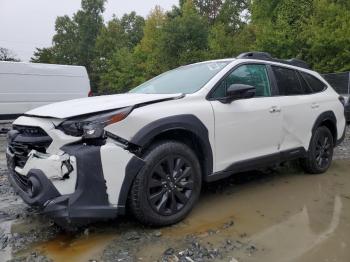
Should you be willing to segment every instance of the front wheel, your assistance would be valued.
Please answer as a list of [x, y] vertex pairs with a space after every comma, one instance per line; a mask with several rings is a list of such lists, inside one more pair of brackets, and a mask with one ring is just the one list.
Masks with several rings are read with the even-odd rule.
[[320, 174], [326, 172], [330, 166], [332, 161], [334, 144], [332, 134], [328, 128], [324, 126], [321, 126], [316, 129], [311, 139], [309, 150], [307, 154], [306, 158], [302, 159], [301, 162], [303, 168], [307, 173], [316, 174]]
[[129, 199], [129, 205], [132, 212], [138, 220], [144, 224], [156, 226], [164, 226], [176, 223], [183, 219], [191, 210], [199, 197], [201, 189], [201, 171], [198, 159], [194, 153], [187, 145], [173, 141], [162, 141], [151, 146], [144, 155], [145, 165], [136, 177], [132, 186]]

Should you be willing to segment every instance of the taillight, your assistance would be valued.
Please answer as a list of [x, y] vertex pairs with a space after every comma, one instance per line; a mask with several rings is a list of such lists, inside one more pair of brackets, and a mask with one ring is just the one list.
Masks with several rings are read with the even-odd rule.
[[338, 100], [339, 98], [339, 100], [343, 105], [344, 107], [346, 103], [346, 102], [345, 98], [343, 96], [339, 96]]
[[93, 93], [91, 89], [88, 94], [88, 97], [92, 97], [93, 95]]

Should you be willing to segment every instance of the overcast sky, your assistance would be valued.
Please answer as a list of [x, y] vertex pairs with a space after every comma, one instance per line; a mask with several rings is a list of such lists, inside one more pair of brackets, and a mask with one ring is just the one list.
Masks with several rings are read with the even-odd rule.
[[[55, 32], [54, 27], [55, 20], [57, 16], [67, 15], [71, 15], [77, 11], [80, 7], [80, 0], [0, 0], [0, 47], [4, 47], [10, 49], [23, 61], [29, 61], [36, 47], [46, 47], [51, 46], [52, 37]], [[110, 20], [114, 13], [119, 17], [125, 13], [135, 11], [140, 15], [146, 17], [149, 12], [155, 5], [159, 5], [166, 10], [170, 9], [172, 5], [177, 4], [179, 0], [109, 0], [106, 6], [106, 10], [104, 14], [105, 21]]]

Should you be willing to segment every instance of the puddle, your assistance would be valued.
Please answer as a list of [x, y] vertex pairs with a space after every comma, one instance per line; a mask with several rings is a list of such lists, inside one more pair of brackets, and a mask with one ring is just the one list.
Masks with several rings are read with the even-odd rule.
[[[209, 244], [214, 247], [218, 247], [223, 256], [214, 261], [228, 261], [232, 258], [242, 261], [343, 261], [350, 261], [350, 160], [340, 160], [334, 162], [330, 170], [325, 175], [306, 175], [299, 172], [284, 172], [280, 174], [264, 175], [250, 181], [240, 182], [222, 181], [217, 186], [223, 188], [217, 192], [206, 190], [202, 195], [197, 205], [189, 217], [177, 225], [160, 229], [144, 228], [137, 224], [123, 224], [116, 221], [99, 225], [90, 234], [84, 235], [81, 231], [78, 236], [61, 234], [46, 242], [32, 245], [28, 252], [35, 250], [55, 261], [84, 261], [95, 260], [100, 261], [104, 251], [120, 249], [127, 250], [134, 261], [155, 261], [161, 258], [165, 250], [171, 247], [177, 250], [183, 250], [188, 244], [185, 239], [193, 235], [202, 245]], [[227, 240], [237, 240], [247, 243], [253, 243], [257, 251], [251, 254], [242, 248], [227, 249], [223, 247]], [[22, 224], [11, 224], [11, 232], [25, 232], [30, 225]], [[132, 232], [140, 235], [135, 238], [128, 237]], [[40, 225], [31, 225], [40, 231]], [[155, 237], [155, 232], [161, 232]], [[118, 256], [112, 260], [117, 261]]]
[[98, 260], [102, 254], [102, 253], [105, 248], [116, 236], [107, 234], [92, 234], [92, 235], [76, 238], [73, 236], [65, 235], [61, 235], [54, 239], [45, 243], [39, 245], [33, 248], [41, 252], [51, 259], [58, 262], [65, 262], [69, 261], [82, 262], [93, 260]]

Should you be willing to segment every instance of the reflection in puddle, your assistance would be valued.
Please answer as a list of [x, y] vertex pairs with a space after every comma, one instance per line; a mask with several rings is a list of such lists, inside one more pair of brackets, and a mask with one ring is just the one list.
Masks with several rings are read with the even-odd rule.
[[311, 221], [306, 207], [303, 208], [302, 211], [290, 217], [285, 221], [279, 224], [274, 225], [251, 237], [252, 241], [258, 245], [264, 247], [266, 252], [259, 254], [259, 258], [263, 261], [296, 261], [296, 259], [324, 241], [328, 239], [335, 231], [339, 224], [342, 207], [342, 201], [340, 197], [336, 195], [335, 199], [332, 219], [326, 230], [318, 234], [313, 232], [310, 227]]

